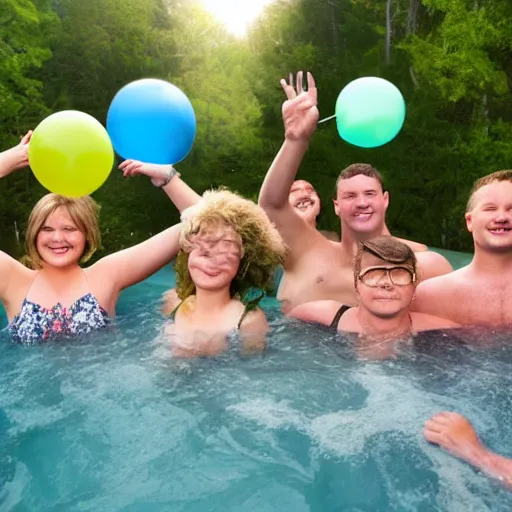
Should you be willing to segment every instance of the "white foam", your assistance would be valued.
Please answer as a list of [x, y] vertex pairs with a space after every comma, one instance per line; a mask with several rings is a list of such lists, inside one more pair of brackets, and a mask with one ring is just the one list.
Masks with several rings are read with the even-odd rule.
[[[341, 410], [315, 415], [295, 410], [286, 400], [274, 401], [271, 397], [254, 399], [231, 406], [229, 410], [246, 419], [272, 430], [292, 428], [309, 436], [318, 456], [341, 457], [365, 453], [365, 445], [370, 438], [386, 432], [398, 432], [417, 440], [423, 452], [432, 462], [441, 482], [437, 499], [442, 508], [448, 510], [487, 510], [484, 501], [476, 496], [469, 490], [468, 485], [482, 479], [470, 467], [434, 447], [430, 447], [423, 439], [422, 434], [423, 425], [430, 416], [441, 409], [456, 409], [457, 403], [449, 398], [431, 394], [415, 387], [413, 383], [403, 378], [388, 375], [381, 369], [371, 364], [351, 377], [369, 392], [367, 400], [359, 410]], [[403, 497], [403, 505], [409, 501], [410, 510], [415, 510], [415, 499], [408, 495]], [[389, 483], [388, 488], [394, 489], [393, 483]]]

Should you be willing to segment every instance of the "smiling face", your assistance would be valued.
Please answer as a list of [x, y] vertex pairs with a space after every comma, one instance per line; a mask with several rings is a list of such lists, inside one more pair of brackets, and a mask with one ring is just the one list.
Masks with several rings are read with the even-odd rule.
[[512, 252], [512, 181], [494, 181], [480, 188], [474, 193], [470, 203], [472, 208], [466, 214], [466, 222], [468, 230], [472, 233], [475, 246], [485, 251], [501, 253], [506, 252]]
[[292, 185], [289, 195], [289, 202], [296, 212], [309, 223], [315, 224], [316, 219], [320, 212], [321, 205], [319, 197], [312, 185], [308, 182], [303, 180], [297, 180]]
[[78, 264], [79, 261], [84, 252], [86, 243], [86, 238], [84, 234], [77, 226], [67, 211], [64, 207], [59, 207], [47, 217], [37, 235], [36, 244], [37, 251], [43, 262], [54, 267], [62, 268]]
[[389, 202], [389, 197], [387, 192], [383, 192], [382, 187], [377, 179], [361, 174], [349, 178], [340, 180], [337, 189], [337, 196], [334, 201], [335, 211], [342, 223], [342, 231], [350, 228], [354, 233], [368, 235], [378, 233], [384, 229], [385, 221], [385, 215]]
[[196, 288], [211, 291], [218, 291], [229, 288], [238, 271], [242, 254], [241, 240], [238, 234], [230, 227], [225, 226], [203, 230], [190, 238], [191, 249], [189, 253], [188, 264], [188, 269]]
[[363, 252], [361, 262], [361, 270], [357, 278], [357, 292], [359, 296], [359, 308], [363, 307], [372, 314], [381, 318], [393, 318], [409, 308], [413, 298], [416, 284], [412, 270], [408, 265], [391, 263], [367, 252]]

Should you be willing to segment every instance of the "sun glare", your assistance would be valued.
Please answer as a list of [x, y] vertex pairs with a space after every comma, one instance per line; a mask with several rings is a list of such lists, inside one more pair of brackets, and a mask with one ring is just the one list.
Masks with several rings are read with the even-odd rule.
[[261, 13], [266, 5], [270, 4], [274, 0], [201, 0], [202, 6], [223, 24], [229, 32], [238, 37], [244, 37], [246, 34], [250, 25]]

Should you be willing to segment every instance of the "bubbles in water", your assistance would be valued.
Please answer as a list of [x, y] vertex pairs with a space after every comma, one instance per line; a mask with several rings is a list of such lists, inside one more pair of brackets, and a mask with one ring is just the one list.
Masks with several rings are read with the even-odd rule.
[[300, 511], [511, 510], [512, 497], [487, 478], [423, 440], [422, 426], [431, 414], [444, 409], [459, 411], [469, 416], [487, 443], [504, 454], [511, 451], [512, 411], [510, 394], [512, 353], [498, 350], [474, 350], [441, 337], [403, 351], [395, 360], [374, 362], [359, 360], [351, 345], [319, 328], [288, 321], [271, 312], [272, 335], [264, 356], [241, 359], [235, 351], [213, 359], [177, 360], [170, 356], [160, 337], [162, 319], [156, 310], [163, 287], [157, 284], [130, 291], [114, 331], [76, 340], [31, 347], [0, 346], [3, 370], [0, 374], [0, 505], [1, 509], [52, 510], [217, 510]]

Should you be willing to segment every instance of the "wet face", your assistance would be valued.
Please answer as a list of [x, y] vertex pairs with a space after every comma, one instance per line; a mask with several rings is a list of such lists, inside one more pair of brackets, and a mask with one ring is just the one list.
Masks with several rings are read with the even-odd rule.
[[188, 267], [192, 279], [198, 289], [217, 291], [230, 287], [232, 280], [236, 277], [242, 256], [241, 241], [237, 233], [231, 227], [221, 227], [221, 228], [205, 230], [191, 239], [192, 249], [189, 254]]
[[466, 222], [468, 230], [472, 233], [474, 239], [475, 245], [484, 250], [499, 253], [512, 251], [512, 183], [505, 181], [491, 183], [481, 188], [475, 192], [472, 201], [472, 208], [470, 212], [466, 213]]
[[289, 195], [289, 202], [290, 204], [300, 216], [310, 223], [315, 223], [316, 219], [320, 212], [321, 205], [319, 197], [312, 185], [308, 182], [303, 180], [297, 180], [292, 185]]
[[407, 266], [388, 262], [364, 251], [362, 258], [361, 269], [357, 283], [357, 290], [359, 297], [359, 307], [363, 307], [375, 316], [382, 318], [391, 318], [409, 309], [415, 290], [412, 272]]
[[383, 192], [382, 188], [378, 180], [364, 175], [358, 175], [351, 178], [339, 181], [337, 192], [337, 197], [334, 201], [335, 211], [342, 223], [342, 229], [351, 229], [353, 232], [363, 234], [373, 234], [384, 228], [385, 220], [385, 215], [389, 201], [389, 197], [387, 192]]
[[78, 263], [84, 252], [86, 241], [85, 235], [77, 226], [65, 208], [60, 207], [50, 214], [37, 235], [36, 247], [41, 258], [45, 263], [54, 267], [64, 268], [78, 264]]

